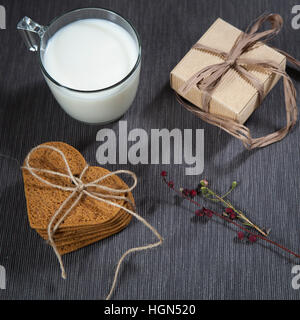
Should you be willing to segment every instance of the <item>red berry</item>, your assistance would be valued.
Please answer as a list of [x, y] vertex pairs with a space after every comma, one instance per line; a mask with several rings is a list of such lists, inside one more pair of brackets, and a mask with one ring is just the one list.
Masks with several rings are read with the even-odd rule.
[[174, 184], [171, 180], [168, 184], [169, 187], [172, 188], [174, 187]]
[[209, 209], [204, 209], [204, 212], [207, 217], [211, 218], [213, 215], [213, 211]]
[[203, 209], [199, 210], [197, 210], [195, 211], [195, 215], [201, 217], [204, 215]]
[[235, 212], [234, 211], [232, 208], [226, 208], [225, 211], [227, 214], [231, 214]]
[[189, 193], [191, 197], [195, 197], [197, 195], [197, 191], [195, 190], [191, 190]]
[[231, 213], [229, 217], [231, 217], [229, 218], [233, 220], [236, 219], [236, 217], [237, 217], [235, 213]]
[[245, 235], [244, 232], [238, 232], [238, 239], [241, 240], [243, 239]]
[[166, 171], [162, 171], [161, 174], [162, 177], [166, 177], [167, 176], [167, 172]]
[[189, 190], [187, 189], [185, 189], [182, 191], [183, 195], [188, 196], [189, 194]]
[[249, 241], [253, 243], [257, 241], [257, 237], [254, 235], [250, 235], [249, 237]]

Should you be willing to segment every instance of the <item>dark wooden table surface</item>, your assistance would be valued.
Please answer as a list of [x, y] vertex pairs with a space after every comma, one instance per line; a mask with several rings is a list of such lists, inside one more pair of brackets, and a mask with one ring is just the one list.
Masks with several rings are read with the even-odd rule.
[[[6, 290], [0, 290], [0, 299], [103, 299], [111, 284], [115, 266], [122, 253], [128, 248], [154, 241], [152, 234], [139, 222], [134, 221], [121, 233], [64, 257], [69, 279], [62, 281], [56, 259], [50, 247], [29, 227], [20, 166], [25, 156], [32, 147], [46, 141], [64, 141], [76, 147], [90, 163], [96, 165], [96, 151], [100, 144], [95, 137], [101, 127], [81, 124], [65, 114], [55, 101], [41, 75], [36, 55], [27, 51], [16, 30], [17, 21], [25, 15], [45, 25], [58, 15], [78, 7], [104, 7], [118, 12], [133, 23], [141, 36], [143, 55], [140, 87], [134, 104], [122, 119], [128, 121], [128, 129], [144, 128], [150, 136], [151, 129], [205, 129], [205, 169], [201, 176], [185, 176], [185, 164], [179, 165], [107, 165], [108, 170], [123, 168], [135, 171], [140, 179], [134, 194], [139, 212], [166, 238], [163, 246], [150, 251], [130, 256], [123, 265], [114, 298], [119, 299], [299, 299], [300, 291], [292, 288], [292, 269], [299, 261], [261, 241], [252, 245], [236, 241], [236, 229], [216, 220], [208, 222], [194, 217], [194, 206], [175, 197], [160, 180], [160, 171], [167, 170], [177, 185], [192, 188], [205, 176], [219, 192], [225, 191], [233, 179], [241, 183], [231, 197], [232, 202], [260, 225], [272, 228], [272, 239], [300, 252], [300, 233], [299, 188], [300, 184], [299, 155], [299, 124], [283, 142], [264, 149], [250, 152], [243, 149], [241, 143], [224, 132], [197, 119], [179, 106], [169, 86], [169, 71], [219, 16], [241, 29], [245, 29], [249, 23], [264, 12], [278, 12], [284, 17], [285, 25], [279, 36], [271, 43], [300, 59], [300, 31], [292, 28], [292, 9], [297, 0], [128, 0], [68, 0], [42, 1], [0, 0], [0, 4], [6, 7], [6, 30], [0, 30], [1, 47], [0, 52], [0, 153], [15, 158], [18, 162], [1, 157], [0, 162], [0, 265], [5, 267], [7, 274]], [[256, 137], [272, 131], [284, 125], [283, 86], [279, 83], [247, 123]], [[294, 69], [288, 69], [296, 82], [296, 88], [300, 92], [300, 76]], [[106, 126], [118, 133], [118, 122]], [[221, 206], [211, 206], [221, 211]]]

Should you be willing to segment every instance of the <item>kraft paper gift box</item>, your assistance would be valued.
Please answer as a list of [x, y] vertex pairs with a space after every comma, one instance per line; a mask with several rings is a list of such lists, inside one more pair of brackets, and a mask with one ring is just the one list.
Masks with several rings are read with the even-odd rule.
[[[245, 123], [248, 118], [259, 105], [258, 92], [250, 83], [240, 76], [238, 72], [231, 68], [223, 77], [213, 92], [209, 107], [210, 113], [234, 120], [242, 124]], [[192, 48], [171, 72], [170, 78], [171, 86], [175, 91], [179, 93], [179, 88], [192, 76], [197, 72], [208, 66], [219, 63], [224, 62], [222, 58], [209, 52]], [[219, 17], [197, 43], [220, 50], [224, 52], [229, 52], [238, 37], [243, 32], [231, 25], [220, 18]], [[277, 63], [285, 71], [286, 63], [286, 57], [263, 43], [262, 45], [242, 55], [243, 58], [264, 59]], [[257, 67], [246, 68], [264, 84], [264, 96], [266, 96], [279, 80], [280, 76], [265, 71]], [[200, 88], [194, 87], [183, 97], [196, 106], [202, 109], [202, 94]]]

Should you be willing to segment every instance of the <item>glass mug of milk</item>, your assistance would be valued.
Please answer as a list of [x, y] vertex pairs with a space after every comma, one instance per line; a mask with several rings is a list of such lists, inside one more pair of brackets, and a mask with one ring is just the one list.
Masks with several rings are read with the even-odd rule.
[[133, 26], [121, 16], [109, 10], [97, 8], [85, 8], [69, 12], [53, 20], [49, 26], [42, 26], [25, 16], [19, 23], [17, 27], [30, 51], [38, 52], [39, 56], [40, 66], [45, 79], [51, 91], [62, 108], [72, 117], [82, 122], [94, 124], [105, 124], [119, 119], [130, 107], [136, 95], [139, 82], [141, 63], [141, 49], [139, 37]]

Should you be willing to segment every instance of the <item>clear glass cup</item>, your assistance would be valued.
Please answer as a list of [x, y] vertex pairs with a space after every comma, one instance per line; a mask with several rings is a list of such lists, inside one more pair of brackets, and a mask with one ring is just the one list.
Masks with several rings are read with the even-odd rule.
[[[37, 52], [39, 56], [39, 61], [42, 73], [51, 91], [62, 108], [72, 117], [83, 122], [93, 124], [104, 124], [112, 122], [119, 119], [130, 107], [136, 95], [139, 83], [141, 64], [141, 46], [138, 34], [133, 26], [125, 19], [118, 14], [112, 11], [100, 8], [84, 8], [71, 11], [55, 19], [47, 26], [40, 25], [29, 18], [25, 17], [18, 23], [17, 27], [25, 43], [30, 51]], [[51, 77], [45, 68], [43, 63], [43, 59], [48, 42], [55, 33], [66, 25], [79, 20], [88, 19], [98, 19], [96, 18], [110, 21], [122, 27], [131, 35], [135, 42], [138, 50], [138, 55], [136, 63], [130, 72], [123, 79], [111, 86], [97, 90], [88, 91], [72, 89], [61, 84], [55, 79]]]

